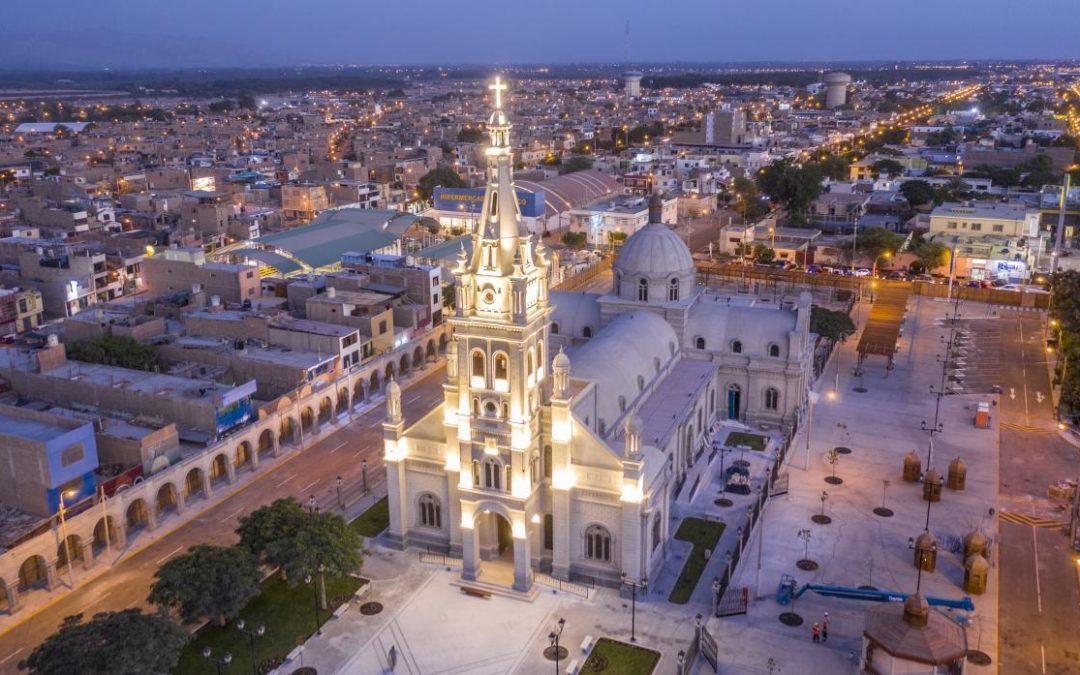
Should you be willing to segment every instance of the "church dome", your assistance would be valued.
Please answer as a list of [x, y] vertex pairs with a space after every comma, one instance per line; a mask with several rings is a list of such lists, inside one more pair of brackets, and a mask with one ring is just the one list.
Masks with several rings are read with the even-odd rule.
[[695, 267], [690, 251], [683, 241], [673, 230], [663, 223], [649, 223], [628, 238], [621, 248], [613, 265], [614, 270], [625, 276], [641, 275], [656, 276], [693, 274]]

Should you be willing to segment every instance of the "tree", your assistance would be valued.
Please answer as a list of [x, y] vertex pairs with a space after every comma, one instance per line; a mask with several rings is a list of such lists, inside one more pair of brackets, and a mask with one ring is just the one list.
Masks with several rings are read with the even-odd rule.
[[625, 243], [627, 236], [626, 232], [616, 231], [609, 231], [608, 234], [609, 243], [614, 247], [618, 247]]
[[424, 200], [431, 200], [435, 187], [462, 188], [467, 186], [458, 174], [450, 167], [440, 167], [430, 171], [420, 178], [418, 182], [418, 190], [420, 197]]
[[457, 141], [461, 143], [481, 143], [484, 139], [484, 130], [478, 127], [464, 127], [458, 132]]
[[873, 227], [864, 229], [858, 236], [856, 242], [856, 249], [869, 259], [874, 260], [887, 253], [891, 255], [895, 254], [903, 244], [903, 239], [895, 233], [880, 227]]
[[208, 109], [211, 113], [220, 114], [224, 114], [229, 112], [234, 109], [235, 105], [234, 101], [227, 99], [222, 99], [224, 100], [213, 101], [208, 104]]
[[140, 609], [128, 609], [123, 611], [98, 613], [88, 622], [82, 622], [83, 614], [66, 617], [58, 630], [33, 650], [27, 659], [19, 664], [20, 668], [29, 670], [32, 675], [69, 675], [73, 673], [84, 675], [157, 675], [171, 671], [178, 664], [180, 652], [190, 637], [187, 631], [164, 616], [143, 614]]
[[758, 187], [775, 202], [782, 204], [795, 222], [802, 222], [809, 207], [821, 193], [822, 174], [817, 164], [811, 163], [800, 165], [785, 159], [776, 161], [759, 172], [757, 178]]
[[279, 540], [271, 543], [268, 556], [280, 562], [281, 567], [288, 575], [289, 583], [293, 585], [306, 577], [318, 577], [321, 608], [326, 609], [325, 573], [342, 576], [358, 571], [362, 563], [360, 552], [362, 541], [359, 535], [337, 514], [317, 512], [307, 517], [302, 525], [289, 540]]
[[260, 577], [255, 557], [246, 548], [197, 545], [189, 549], [187, 553], [173, 558], [160, 567], [155, 574], [156, 580], [151, 587], [148, 601], [162, 607], [178, 608], [183, 622], [194, 622], [201, 618], [216, 618], [221, 626], [237, 615], [250, 600], [258, 594]]
[[904, 172], [904, 166], [899, 162], [892, 159], [881, 159], [873, 162], [872, 169], [875, 175], [880, 175], [901, 176]]
[[924, 242], [918, 244], [914, 247], [913, 252], [916, 256], [916, 260], [913, 266], [917, 266], [924, 272], [929, 273], [947, 263], [949, 258], [949, 248], [943, 244], [938, 242]]
[[562, 175], [592, 169], [593, 167], [593, 160], [589, 157], [578, 155], [574, 155], [568, 159], [559, 166], [559, 174]]
[[848, 159], [842, 156], [830, 154], [824, 157], [816, 163], [823, 177], [826, 177], [836, 181], [846, 181], [849, 177], [849, 169], [850, 163]]
[[270, 557], [271, 550], [278, 550], [274, 545], [283, 540], [291, 540], [302, 525], [308, 514], [304, 507], [293, 497], [277, 499], [269, 505], [260, 508], [241, 518], [236, 531], [240, 538], [240, 545], [247, 550], [259, 560], [276, 567], [281, 566], [281, 561]]
[[855, 324], [847, 313], [830, 309], [816, 305], [811, 306], [810, 331], [833, 343], [846, 340], [847, 336], [854, 334], [856, 330]]
[[935, 190], [927, 181], [921, 180], [907, 180], [900, 185], [899, 190], [912, 208], [916, 208], [924, 204], [928, 204], [933, 202], [935, 198]]
[[735, 209], [744, 216], [744, 222], [752, 222], [757, 220], [767, 213], [768, 209], [762, 202], [761, 196], [756, 183], [751, 179], [742, 176], [734, 178], [733, 187], [736, 198]]
[[562, 234], [562, 243], [572, 249], [583, 249], [587, 243], [587, 235], [583, 232], [567, 231]]
[[152, 371], [161, 366], [155, 346], [144, 344], [128, 336], [115, 336], [107, 335], [96, 339], [75, 343], [67, 347], [67, 357], [73, 360], [139, 370]]
[[938, 147], [951, 145], [957, 142], [958, 136], [952, 125], [948, 125], [940, 131], [935, 131], [927, 134], [925, 141], [927, 146]]
[[755, 264], [770, 264], [775, 258], [775, 251], [764, 243], [754, 244], [752, 255]]

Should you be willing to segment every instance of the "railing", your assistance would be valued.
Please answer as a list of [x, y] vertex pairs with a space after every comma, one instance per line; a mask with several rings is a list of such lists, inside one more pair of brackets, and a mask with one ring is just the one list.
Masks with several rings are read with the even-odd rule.
[[419, 551], [418, 558], [421, 563], [435, 564], [449, 568], [461, 568], [463, 565], [463, 560], [460, 558], [455, 558], [448, 555], [429, 550]]
[[577, 595], [589, 600], [590, 595], [595, 589], [595, 584], [589, 581], [577, 582], [573, 582], [561, 580], [544, 573], [534, 573], [533, 580], [537, 583], [545, 586]]

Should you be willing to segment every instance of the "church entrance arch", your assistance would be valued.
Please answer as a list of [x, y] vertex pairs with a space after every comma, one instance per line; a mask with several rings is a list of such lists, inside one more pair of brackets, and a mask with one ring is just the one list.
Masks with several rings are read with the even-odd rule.
[[519, 591], [527, 591], [531, 585], [532, 580], [530, 571], [526, 533], [520, 531], [516, 537], [511, 514], [503, 505], [483, 503], [477, 506], [471, 529], [462, 529], [467, 538], [463, 545], [464, 553], [463, 578], [472, 581], [479, 579], [485, 583], [512, 588]]
[[736, 384], [732, 384], [728, 387], [727, 404], [727, 418], [737, 420], [740, 418], [741, 404], [741, 388]]

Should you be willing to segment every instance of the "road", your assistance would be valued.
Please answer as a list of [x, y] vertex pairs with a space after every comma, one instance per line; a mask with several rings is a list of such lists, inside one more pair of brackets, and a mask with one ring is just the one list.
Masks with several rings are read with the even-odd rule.
[[[310, 495], [314, 495], [321, 508], [337, 509], [336, 477], [341, 475], [347, 494], [360, 490], [362, 460], [367, 460], [369, 484], [381, 482], [385, 473], [381, 462], [383, 406], [379, 405], [347, 422], [300, 453], [293, 453], [277, 466], [265, 469], [251, 482], [189, 522], [118, 563], [108, 572], [85, 584], [33, 615], [27, 614], [22, 622], [0, 636], [0, 675], [16, 674], [18, 661], [27, 657], [35, 646], [55, 631], [64, 617], [81, 612], [88, 616], [97, 612], [135, 607], [149, 607], [145, 601], [154, 573], [160, 564], [196, 544], [230, 545], [236, 541], [235, 529], [241, 516], [280, 497], [294, 496], [306, 504]], [[413, 421], [442, 399], [445, 366], [438, 366], [411, 383], [402, 393], [403, 411], [407, 421]]]
[[[1050, 393], [1041, 313], [995, 308], [997, 318], [975, 318], [974, 313], [962, 323], [969, 329], [970, 345], [965, 368], [964, 389], [971, 392], [988, 391], [991, 384], [999, 384], [1003, 391], [1000, 404], [1001, 442], [999, 502], [999, 581], [1000, 633], [999, 673], [1080, 674], [1080, 647], [1075, 640], [1075, 627], [1080, 624], [1080, 603], [1076, 568], [1069, 551], [1068, 539], [1059, 524], [1069, 516], [1047, 498], [1047, 485], [1062, 478], [1077, 476], [1077, 450], [1058, 436]], [[986, 314], [986, 305], [970, 305], [966, 308]]]

